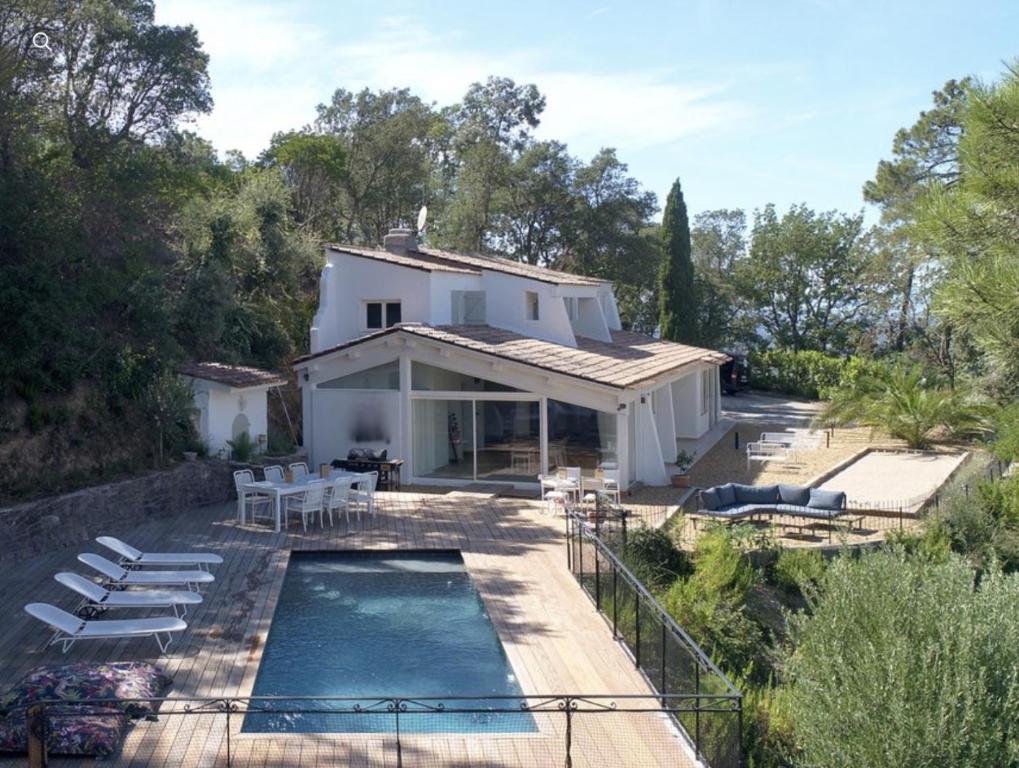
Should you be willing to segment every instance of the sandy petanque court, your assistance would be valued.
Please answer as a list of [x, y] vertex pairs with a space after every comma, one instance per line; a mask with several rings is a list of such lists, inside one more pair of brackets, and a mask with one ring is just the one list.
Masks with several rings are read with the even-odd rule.
[[944, 483], [965, 458], [966, 453], [944, 453], [873, 451], [860, 458], [821, 484], [820, 488], [847, 492], [850, 508], [892, 509], [901, 507], [904, 512], [916, 511], [931, 494]]

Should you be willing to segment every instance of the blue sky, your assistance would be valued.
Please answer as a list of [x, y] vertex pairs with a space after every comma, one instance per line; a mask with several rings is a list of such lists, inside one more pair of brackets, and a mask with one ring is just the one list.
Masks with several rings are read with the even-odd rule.
[[209, 54], [215, 111], [199, 120], [197, 129], [221, 151], [235, 147], [253, 158], [276, 130], [297, 128], [313, 119], [315, 105], [328, 99], [333, 90], [404, 86], [440, 105], [456, 102], [470, 83], [494, 74], [536, 84], [549, 101], [538, 136], [566, 141], [573, 153], [587, 159], [603, 146], [614, 146], [635, 177], [663, 199], [675, 177], [680, 176], [691, 213], [722, 207], [758, 208], [772, 201], [782, 209], [800, 201], [819, 209], [860, 210], [862, 185], [889, 151], [895, 130], [911, 123], [946, 79], [972, 74], [990, 81], [1001, 75], [1004, 62], [1019, 56], [1019, 2], [1013, 0], [960, 2], [883, 0], [698, 0], [682, 2], [501, 2], [270, 2], [262, 0], [156, 0], [158, 22], [195, 24]]

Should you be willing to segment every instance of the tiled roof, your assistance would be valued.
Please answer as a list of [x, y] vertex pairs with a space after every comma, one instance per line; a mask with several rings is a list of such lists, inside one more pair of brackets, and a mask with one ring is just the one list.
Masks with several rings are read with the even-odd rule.
[[385, 250], [335, 244], [330, 244], [330, 250], [430, 272], [435, 271], [478, 275], [483, 270], [489, 270], [559, 285], [599, 286], [608, 281], [565, 272], [558, 271], [499, 257], [477, 254], [467, 254], [428, 248], [421, 248], [401, 254], [395, 254]]
[[479, 270], [466, 268], [453, 265], [431, 258], [423, 254], [405, 255], [395, 254], [385, 250], [364, 248], [337, 244], [331, 244], [326, 246], [331, 250], [402, 266], [429, 272], [434, 271], [476, 275], [480, 274]]
[[236, 388], [243, 388], [261, 386], [277, 386], [287, 384], [287, 379], [284, 375], [256, 368], [236, 365], [231, 365], [215, 362], [195, 362], [182, 365], [179, 369], [179, 374], [223, 384]]
[[382, 331], [377, 331], [333, 348], [299, 358], [293, 364], [300, 363], [372, 340], [391, 333], [401, 332], [500, 358], [547, 371], [621, 389], [631, 388], [698, 362], [720, 364], [729, 359], [727, 355], [711, 350], [674, 343], [624, 331], [612, 332], [612, 342], [604, 342], [584, 337], [577, 337], [577, 347], [532, 338], [507, 330], [484, 325], [470, 326], [432, 326], [421, 324], [401, 324]]
[[421, 247], [417, 252], [447, 262], [476, 270], [485, 269], [511, 274], [544, 282], [567, 285], [584, 285], [595, 286], [603, 284], [607, 281], [576, 274], [558, 271], [509, 259], [487, 255], [461, 253]]

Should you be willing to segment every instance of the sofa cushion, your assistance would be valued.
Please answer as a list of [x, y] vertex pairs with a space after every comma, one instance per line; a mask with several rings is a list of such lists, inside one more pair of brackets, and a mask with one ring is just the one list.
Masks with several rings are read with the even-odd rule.
[[798, 506], [807, 506], [810, 499], [810, 493], [811, 489], [809, 487], [785, 484], [778, 484], [779, 499], [782, 504]]
[[[113, 662], [104, 664], [83, 663], [64, 665], [44, 665], [32, 670], [0, 698], [0, 711], [11, 711], [41, 700], [60, 700], [75, 702], [93, 699], [118, 699], [155, 698], [160, 696], [171, 682], [171, 678], [160, 668], [144, 662]], [[132, 717], [146, 716], [155, 713], [151, 702], [128, 701], [120, 702], [111, 701], [104, 706], [121, 709]]]
[[706, 512], [709, 516], [724, 519], [728, 519], [733, 520], [748, 517], [758, 512], [763, 508], [758, 505], [740, 505]]
[[846, 496], [845, 492], [834, 491], [810, 488], [810, 498], [807, 507], [815, 509], [841, 510], [845, 507], [846, 501]]
[[[116, 751], [128, 721], [127, 714], [107, 707], [84, 705], [63, 704], [46, 707], [47, 723], [46, 735], [47, 749], [50, 754], [107, 757]], [[25, 709], [16, 709], [0, 720], [0, 753], [28, 753], [28, 732]]]
[[736, 495], [732, 483], [717, 486], [715, 489], [718, 494], [721, 506], [726, 507], [730, 506], [736, 503]]
[[702, 507], [706, 510], [711, 511], [718, 510], [722, 505], [717, 488], [709, 488], [699, 492], [699, 496]]
[[766, 485], [758, 486], [739, 484], [731, 484], [735, 492], [736, 502], [743, 504], [762, 504], [777, 503], [779, 500], [778, 489], [778, 485]]

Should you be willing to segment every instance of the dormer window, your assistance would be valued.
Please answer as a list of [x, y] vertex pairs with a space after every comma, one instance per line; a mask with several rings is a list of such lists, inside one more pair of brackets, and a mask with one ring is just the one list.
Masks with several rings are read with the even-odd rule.
[[387, 328], [401, 322], [402, 311], [400, 301], [370, 301], [365, 303], [365, 326], [368, 330]]
[[532, 291], [525, 291], [525, 315], [528, 320], [537, 321], [540, 319], [539, 314], [539, 293]]

